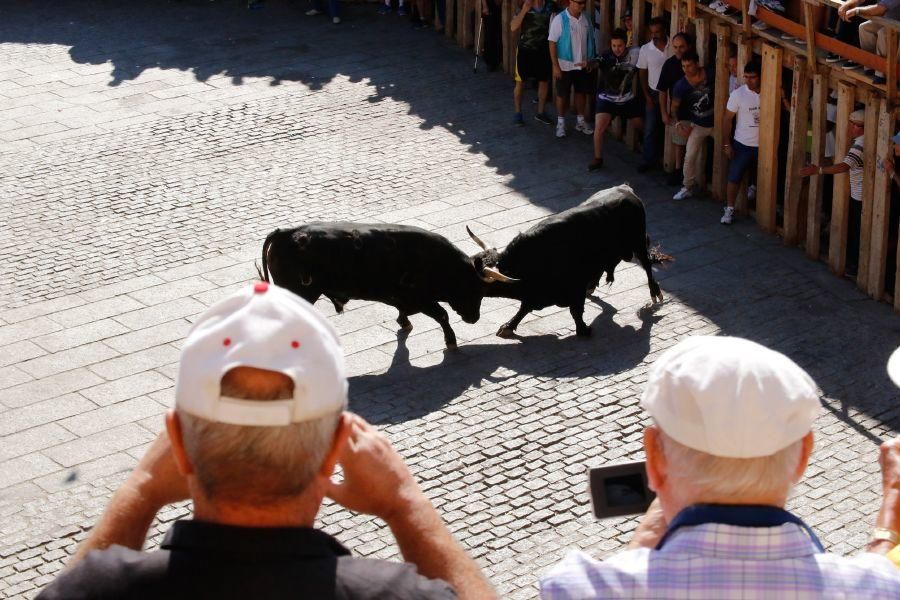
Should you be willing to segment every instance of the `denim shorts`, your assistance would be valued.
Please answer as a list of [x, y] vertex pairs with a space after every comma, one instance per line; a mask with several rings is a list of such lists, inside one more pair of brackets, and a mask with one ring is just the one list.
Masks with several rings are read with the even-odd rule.
[[732, 142], [733, 158], [730, 162], [729, 166], [727, 179], [729, 183], [739, 184], [745, 172], [757, 161], [758, 153], [758, 147], [753, 147], [744, 145], [735, 140]]

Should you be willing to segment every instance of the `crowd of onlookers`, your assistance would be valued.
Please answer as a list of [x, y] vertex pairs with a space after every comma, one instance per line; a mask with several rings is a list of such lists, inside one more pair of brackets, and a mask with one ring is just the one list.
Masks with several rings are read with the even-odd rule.
[[[312, 305], [287, 290], [259, 281], [232, 294], [196, 319], [182, 347], [173, 408], [166, 413], [164, 429], [110, 501], [108, 507], [69, 562], [66, 569], [38, 598], [443, 598], [494, 599], [491, 583], [456, 539], [387, 438], [359, 416], [347, 412], [348, 390], [342, 347], [332, 326]], [[643, 434], [646, 482], [656, 494], [627, 547], [603, 560], [576, 550], [536, 577], [542, 598], [900, 598], [900, 438], [880, 446], [881, 506], [865, 552], [850, 558], [826, 552], [813, 530], [784, 505], [811, 460], [814, 422], [822, 409], [815, 381], [789, 357], [739, 337], [688, 337], [664, 352], [652, 365], [640, 402], [649, 423]], [[315, 526], [325, 497], [351, 511], [377, 516], [388, 525], [405, 562], [355, 557], [335, 538]], [[173, 523], [158, 550], [141, 551], [155, 517], [166, 505], [188, 499], [192, 501], [192, 516]], [[889, 362], [890, 374], [900, 386], [900, 355]], [[352, 535], [353, 525], [342, 522], [341, 529]]]

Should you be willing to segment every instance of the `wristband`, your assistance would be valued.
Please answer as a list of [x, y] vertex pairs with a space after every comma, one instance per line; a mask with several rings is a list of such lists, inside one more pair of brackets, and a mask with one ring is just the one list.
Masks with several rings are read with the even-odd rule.
[[900, 533], [887, 528], [877, 527], [873, 529], [871, 541], [887, 541], [896, 547], [900, 542]]

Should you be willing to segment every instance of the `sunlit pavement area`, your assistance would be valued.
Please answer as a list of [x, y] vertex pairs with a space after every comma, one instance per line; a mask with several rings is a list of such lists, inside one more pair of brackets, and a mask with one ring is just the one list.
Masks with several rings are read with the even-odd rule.
[[[897, 434], [899, 396], [883, 369], [891, 350], [900, 343], [900, 323], [887, 304], [877, 303], [744, 218], [731, 227], [719, 225], [720, 206], [706, 198], [676, 202], [658, 174], [636, 175], [637, 158], [617, 143], [608, 144], [605, 170], [589, 175], [590, 139], [575, 131], [557, 141], [551, 128], [531, 119], [535, 107], [526, 99], [526, 127], [512, 127], [511, 80], [503, 73], [472, 72], [472, 54], [432, 31], [413, 30], [404, 18], [376, 16], [376, 4], [348, 6], [343, 24], [303, 16], [309, 5], [270, 1], [264, 10], [249, 11], [237, 2], [2, 1], [0, 7], [0, 384], [0, 596], [31, 596], [56, 575], [157, 431], [172, 400], [179, 348], [191, 322], [208, 306], [253, 278], [263, 239], [273, 229], [318, 220], [407, 223], [442, 233], [474, 253], [464, 225], [499, 247], [544, 215], [575, 205], [603, 187], [628, 180], [647, 205], [649, 235], [676, 259], [656, 272], [667, 301], [653, 312], [639, 310], [651, 299], [642, 270], [629, 263], [620, 265], [614, 284], [599, 287], [586, 307], [593, 338], [577, 339], [567, 309], [546, 309], [527, 318], [512, 341], [493, 334], [518, 308], [511, 300], [486, 299], [476, 326], [452, 319], [461, 346], [448, 352], [436, 323], [415, 315], [411, 335], [400, 335], [390, 307], [356, 301], [340, 316], [324, 298], [318, 304], [341, 334], [351, 376], [351, 408], [386, 431], [453, 530], [506, 598], [535, 597], [538, 575], [575, 546], [601, 557], [624, 547], [636, 522], [632, 517], [596, 522], [590, 513], [586, 467], [642, 458], [641, 433], [648, 420], [637, 404], [649, 365], [662, 351], [690, 334], [745, 336], [786, 353], [811, 372], [822, 389], [824, 410], [816, 426], [816, 452], [790, 506], [818, 531], [829, 550], [853, 554], [865, 544], [879, 502], [878, 443]], [[385, 525], [326, 503], [320, 523], [358, 555], [395, 558], [397, 550]], [[180, 505], [162, 513], [147, 547], [155, 547], [169, 523], [190, 510]]]

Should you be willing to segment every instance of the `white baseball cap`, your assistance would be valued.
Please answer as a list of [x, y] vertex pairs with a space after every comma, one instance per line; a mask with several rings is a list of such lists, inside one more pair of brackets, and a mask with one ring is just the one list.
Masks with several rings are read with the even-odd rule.
[[769, 456], [804, 437], [809, 431], [821, 408], [816, 384], [808, 374], [785, 355], [748, 340], [732, 337], [697, 336], [686, 339], [665, 352], [652, 366], [640, 404], [666, 434], [681, 444], [696, 450], [720, 457], [747, 458]]
[[887, 370], [890, 378], [891, 378], [895, 385], [900, 386], [900, 346], [890, 355], [887, 365]]
[[[240, 290], [204, 312], [190, 330], [182, 350], [176, 388], [176, 407], [192, 415], [210, 421], [247, 426], [281, 426], [319, 418], [346, 408], [348, 387], [342, 349], [336, 332], [320, 313], [308, 302], [284, 289], [262, 281]], [[220, 396], [220, 383], [223, 376], [234, 367], [251, 367], [278, 372], [290, 377], [294, 384], [294, 398], [282, 400], [246, 400]]]

